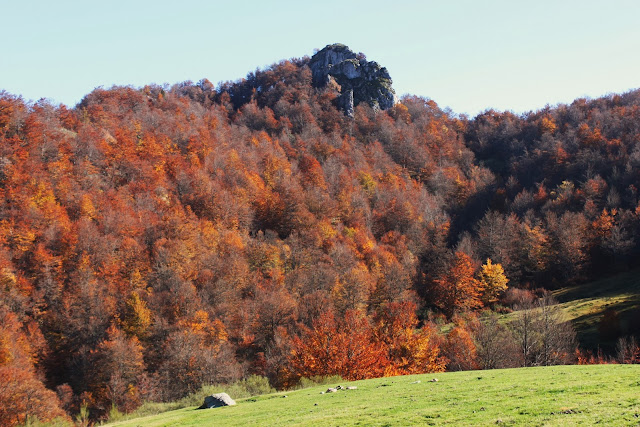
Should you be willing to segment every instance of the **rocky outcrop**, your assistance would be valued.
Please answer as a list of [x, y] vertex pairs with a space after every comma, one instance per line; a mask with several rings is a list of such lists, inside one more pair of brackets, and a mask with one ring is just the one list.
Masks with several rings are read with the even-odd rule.
[[205, 397], [204, 402], [198, 409], [204, 409], [220, 407], [225, 406], [232, 406], [237, 404], [228, 394], [224, 393], [218, 393]]
[[363, 57], [357, 55], [346, 46], [341, 44], [334, 44], [326, 46], [312, 57], [309, 63], [312, 73], [313, 84], [318, 87], [323, 87], [333, 80], [337, 83], [340, 93], [337, 106], [348, 116], [353, 117], [354, 107], [362, 102], [366, 102], [374, 109], [385, 110], [392, 107], [398, 101], [392, 85], [392, 80], [386, 68], [373, 61], [368, 61]]

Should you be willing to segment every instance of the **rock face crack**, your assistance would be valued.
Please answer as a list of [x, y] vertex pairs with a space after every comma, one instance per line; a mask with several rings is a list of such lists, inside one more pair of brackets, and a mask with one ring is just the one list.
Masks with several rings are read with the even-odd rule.
[[353, 117], [354, 107], [364, 101], [376, 110], [385, 110], [394, 106], [398, 101], [392, 85], [392, 80], [386, 68], [381, 66], [376, 61], [367, 61], [364, 57], [360, 57], [346, 46], [341, 44], [333, 44], [327, 46], [315, 54], [311, 59], [309, 65], [312, 72], [312, 80], [315, 87], [324, 87], [333, 80], [339, 88], [340, 95], [338, 99], [338, 107], [348, 116]]

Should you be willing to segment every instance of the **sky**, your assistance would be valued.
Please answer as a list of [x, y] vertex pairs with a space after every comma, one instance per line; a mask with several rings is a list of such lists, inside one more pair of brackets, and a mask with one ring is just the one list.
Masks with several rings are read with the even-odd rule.
[[448, 0], [433, 1], [325, 0], [321, 2], [278, 0], [271, 1], [135, 0], [84, 1], [58, 0], [0, 0], [0, 89], [33, 101], [43, 98], [72, 107], [96, 87], [118, 85], [170, 84], [207, 78], [214, 83], [238, 79], [281, 60], [306, 56], [326, 45], [339, 42], [388, 68], [396, 93], [424, 96], [457, 113], [473, 116], [489, 108], [521, 113], [586, 97], [594, 98], [610, 93], [619, 93], [640, 87], [640, 0], [535, 0]]

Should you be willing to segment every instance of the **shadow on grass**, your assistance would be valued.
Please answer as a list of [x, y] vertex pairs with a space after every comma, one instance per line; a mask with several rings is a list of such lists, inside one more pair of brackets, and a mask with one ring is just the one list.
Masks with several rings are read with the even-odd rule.
[[596, 280], [592, 282], [560, 289], [554, 292], [554, 296], [558, 299], [562, 307], [571, 318], [577, 334], [578, 339], [582, 348], [594, 351], [600, 349], [610, 353], [615, 350], [617, 338], [603, 339], [599, 330], [601, 320], [607, 311], [613, 310], [618, 314], [620, 334], [625, 335], [632, 333], [636, 319], [640, 318], [640, 268], [610, 278]]
[[599, 298], [624, 294], [640, 294], [640, 268], [632, 271], [626, 272], [610, 278], [600, 279], [595, 281], [560, 289], [554, 292], [554, 296], [561, 302], [567, 302], [575, 300], [591, 298]]

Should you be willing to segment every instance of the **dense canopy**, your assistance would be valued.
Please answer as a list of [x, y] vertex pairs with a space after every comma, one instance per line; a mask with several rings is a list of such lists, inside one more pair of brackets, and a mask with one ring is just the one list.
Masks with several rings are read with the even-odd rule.
[[[74, 414], [83, 404], [100, 417], [114, 405], [127, 412], [146, 399], [174, 399], [209, 383], [232, 381], [250, 374], [267, 375], [274, 386], [289, 387], [300, 377], [328, 373], [354, 378], [441, 370], [471, 343], [462, 321], [446, 344], [430, 320], [499, 303], [506, 288], [551, 288], [624, 269], [638, 261], [640, 162], [640, 91], [576, 102], [519, 116], [506, 112], [487, 111], [472, 119], [441, 110], [433, 100], [409, 96], [387, 111], [375, 111], [362, 102], [349, 119], [336, 106], [337, 88], [312, 86], [307, 57], [283, 62], [216, 87], [206, 80], [163, 86], [97, 88], [72, 109], [43, 100], [33, 103], [0, 91], [0, 316], [9, 321], [0, 323], [0, 375], [24, 376], [42, 396], [57, 390], [60, 402], [48, 401]], [[25, 421], [9, 413], [6, 424]], [[54, 410], [37, 414], [42, 418], [61, 414]]]

